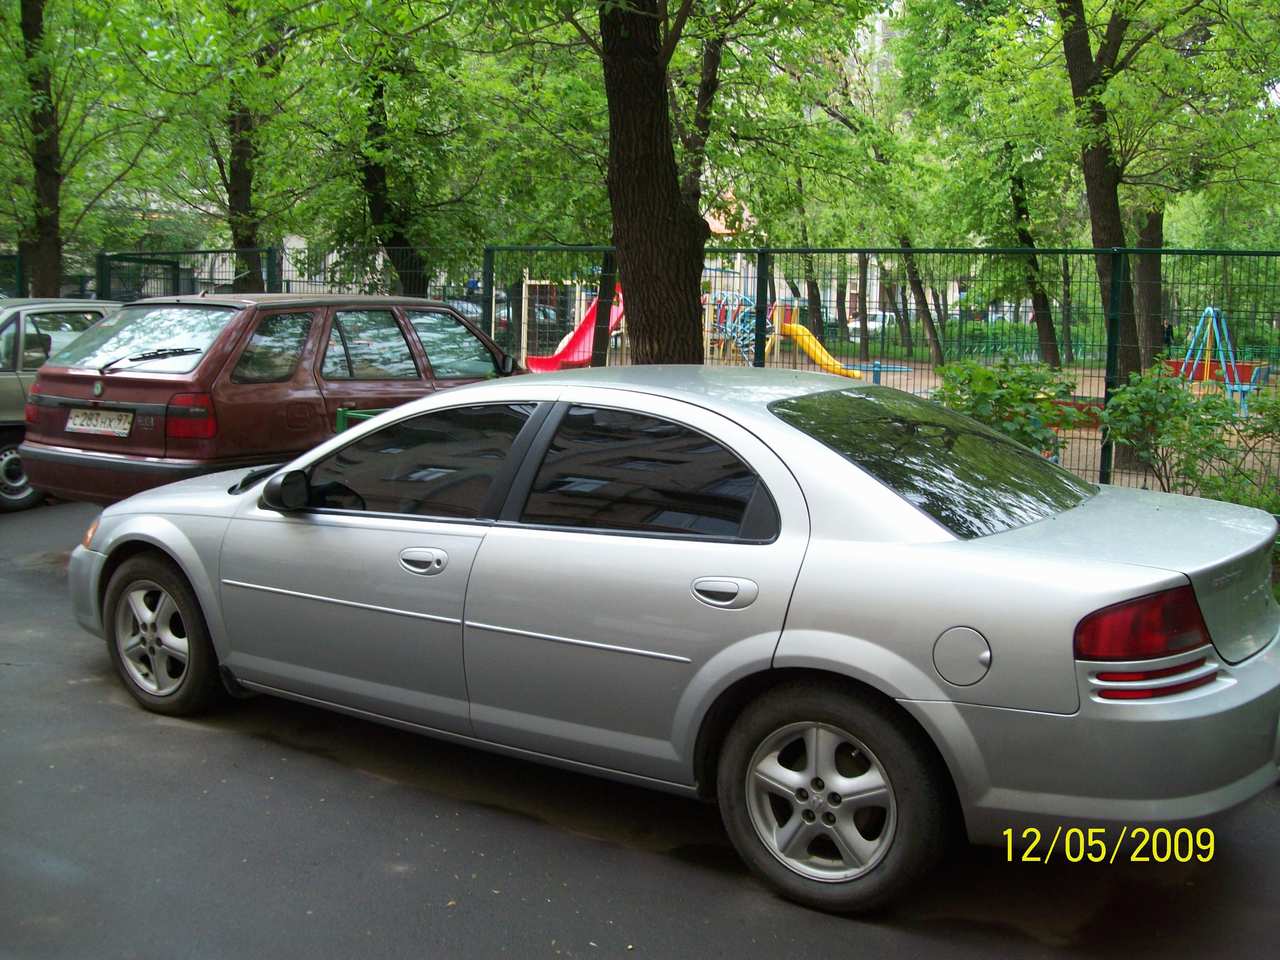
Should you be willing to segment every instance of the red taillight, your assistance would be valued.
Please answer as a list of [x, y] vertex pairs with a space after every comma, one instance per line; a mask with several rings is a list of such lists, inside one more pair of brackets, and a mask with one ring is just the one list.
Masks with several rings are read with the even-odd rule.
[[[37, 423], [38, 417], [38, 409], [33, 399], [28, 399], [24, 407], [24, 419], [27, 424], [33, 424]], [[31, 398], [41, 392], [40, 384], [37, 382], [32, 384], [28, 392], [28, 397]]]
[[211, 396], [207, 394], [176, 394], [171, 399], [166, 410], [166, 437], [172, 439], [209, 439], [217, 434], [217, 422]]
[[1094, 661], [1128, 661], [1158, 658], [1208, 645], [1211, 639], [1192, 588], [1188, 585], [1106, 607], [1085, 617], [1076, 627], [1074, 645], [1076, 659]]
[[1164, 697], [1183, 692], [1203, 686], [1213, 682], [1217, 676], [1217, 671], [1194, 679], [1175, 684], [1156, 687], [1136, 688], [1109, 688], [1098, 690], [1098, 696], [1104, 699], [1119, 700], [1140, 700]]
[[1156, 670], [1118, 672], [1114, 671], [1105, 671], [1095, 674], [1096, 679], [1106, 682], [1139, 682], [1163, 678], [1198, 669], [1207, 662], [1207, 658], [1201, 657], [1189, 662]]

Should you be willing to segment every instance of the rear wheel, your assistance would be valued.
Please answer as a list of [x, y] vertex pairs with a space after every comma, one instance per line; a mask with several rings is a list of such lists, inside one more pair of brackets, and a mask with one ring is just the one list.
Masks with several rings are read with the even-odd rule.
[[218, 694], [219, 686], [216, 658], [196, 597], [181, 573], [170, 562], [148, 553], [126, 560], [111, 577], [104, 600], [103, 619], [112, 660], [128, 692], [146, 709], [169, 715], [191, 715], [206, 709]]
[[43, 499], [42, 494], [32, 488], [26, 476], [18, 450], [23, 437], [11, 434], [0, 436], [0, 512], [11, 512], [27, 509], [36, 505]]
[[749, 706], [730, 732], [719, 760], [718, 795], [722, 816], [731, 839], [746, 863], [784, 896], [812, 907], [843, 913], [863, 912], [883, 906], [926, 872], [941, 852], [945, 836], [946, 808], [940, 779], [922, 737], [890, 706], [832, 686], [805, 683], [776, 688]]

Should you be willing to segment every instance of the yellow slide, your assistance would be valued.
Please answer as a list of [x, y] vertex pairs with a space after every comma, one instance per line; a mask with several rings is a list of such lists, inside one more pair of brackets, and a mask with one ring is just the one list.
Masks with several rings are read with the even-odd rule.
[[780, 328], [783, 335], [791, 337], [798, 347], [825, 372], [853, 378], [862, 378], [862, 371], [847, 368], [828, 352], [811, 332], [803, 326], [793, 323], [782, 323]]

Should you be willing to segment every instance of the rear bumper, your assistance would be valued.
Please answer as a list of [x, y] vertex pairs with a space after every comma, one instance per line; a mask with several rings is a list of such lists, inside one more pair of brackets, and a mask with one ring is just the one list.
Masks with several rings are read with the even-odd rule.
[[1076, 715], [1059, 715], [944, 702], [902, 702], [932, 735], [954, 775], [971, 841], [998, 844], [1006, 828], [1074, 826], [1100, 826], [1117, 829], [1128, 825], [1189, 824], [1212, 817], [1245, 802], [1280, 780], [1280, 640], [1275, 642], [1240, 666], [1226, 668], [1212, 685], [1159, 701], [1116, 702], [1102, 705], [1087, 697]]
[[34, 489], [61, 499], [109, 504], [145, 490], [186, 478], [229, 469], [279, 462], [281, 455], [219, 460], [194, 460], [137, 456], [90, 451], [39, 443], [28, 440], [19, 447], [26, 475]]

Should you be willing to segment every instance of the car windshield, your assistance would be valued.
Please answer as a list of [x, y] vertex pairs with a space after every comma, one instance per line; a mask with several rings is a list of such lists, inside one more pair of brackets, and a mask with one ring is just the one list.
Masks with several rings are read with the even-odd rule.
[[837, 452], [960, 537], [967, 539], [988, 535], [1040, 520], [1078, 505], [1095, 494], [1097, 489], [1032, 451], [969, 418], [909, 394], [885, 387], [824, 392], [774, 402], [769, 408], [776, 416]]
[[[231, 307], [208, 305], [191, 305], [162, 304], [126, 307], [100, 322], [51, 358], [50, 365], [100, 369], [110, 364], [113, 371], [138, 370], [153, 373], [186, 373], [194, 369], [204, 354], [237, 311]], [[149, 355], [148, 359], [130, 360], [141, 355]]]

